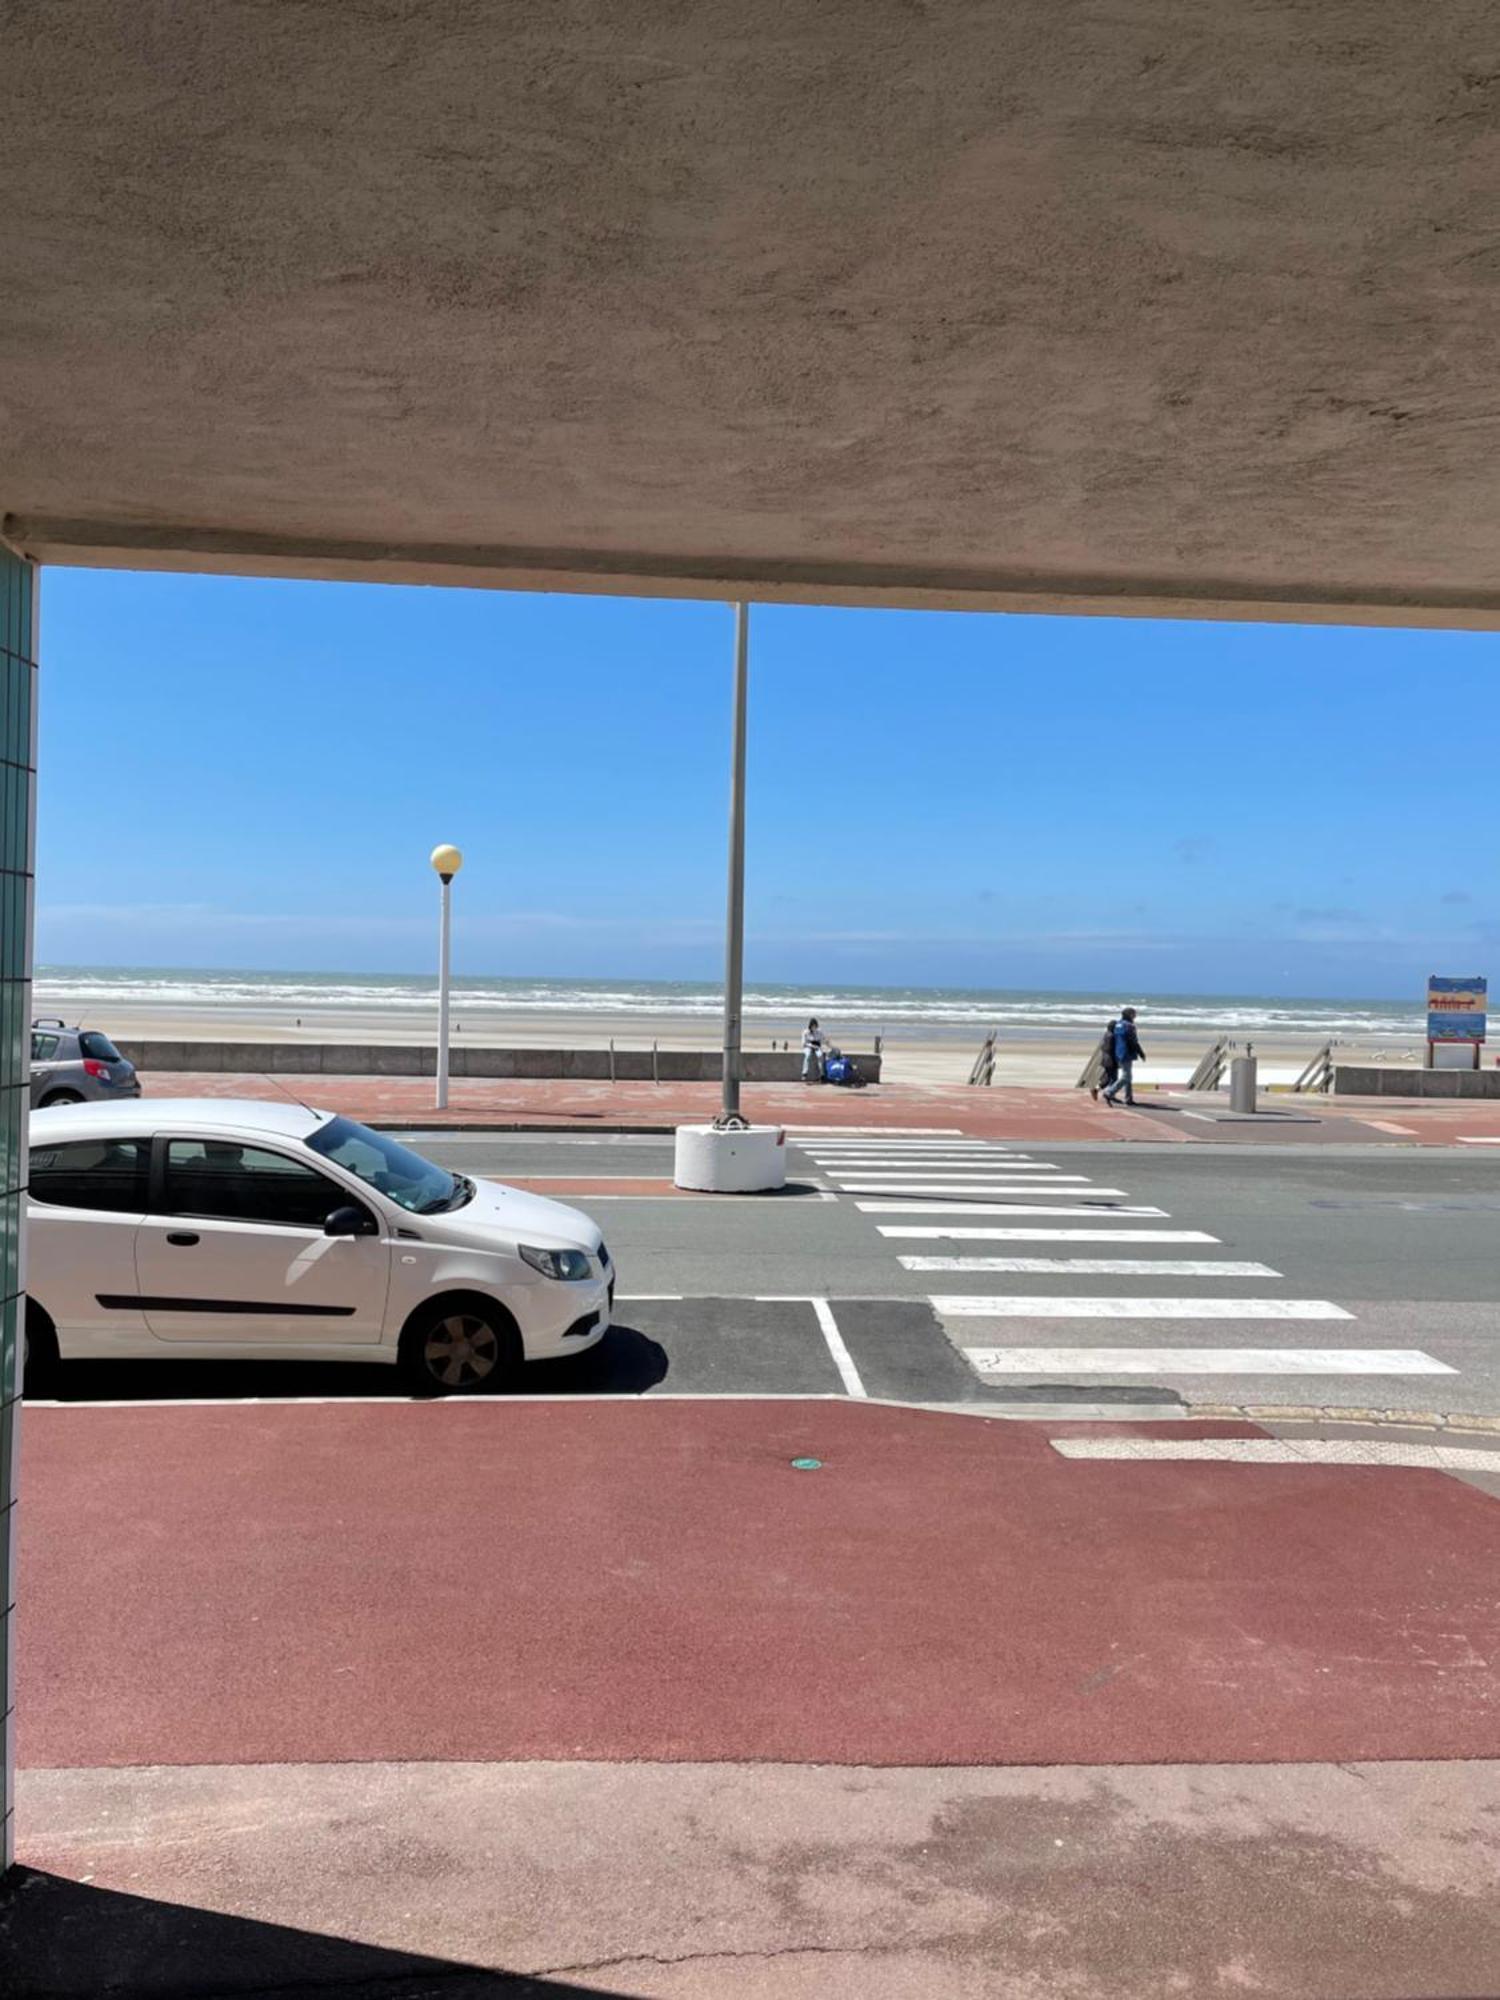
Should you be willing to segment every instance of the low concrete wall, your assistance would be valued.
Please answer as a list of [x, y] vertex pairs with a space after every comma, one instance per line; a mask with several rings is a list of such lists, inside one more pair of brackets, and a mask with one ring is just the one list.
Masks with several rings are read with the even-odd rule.
[[[435, 1051], [431, 1046], [203, 1041], [143, 1041], [121, 1045], [122, 1051], [144, 1074], [176, 1071], [426, 1077], [435, 1074]], [[609, 1080], [612, 1074], [608, 1049], [502, 1049], [453, 1043], [449, 1072], [452, 1078]], [[722, 1073], [722, 1059], [718, 1051], [662, 1049], [654, 1060], [650, 1049], [615, 1050], [612, 1075], [620, 1081], [716, 1081]], [[752, 1082], [794, 1082], [801, 1074], [801, 1051], [751, 1051], [744, 1054], [744, 1078]], [[852, 1057], [868, 1082], [880, 1081], [880, 1057], [859, 1052]]]
[[1368, 1065], [1335, 1065], [1333, 1090], [1336, 1094], [1373, 1095], [1412, 1099], [1500, 1099], [1500, 1069], [1479, 1070], [1404, 1068]]

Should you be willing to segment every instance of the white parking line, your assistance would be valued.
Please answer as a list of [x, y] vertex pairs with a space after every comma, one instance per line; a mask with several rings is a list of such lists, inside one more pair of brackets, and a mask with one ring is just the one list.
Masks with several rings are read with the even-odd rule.
[[1459, 1143], [1483, 1145], [1500, 1145], [1500, 1136], [1459, 1135]]
[[814, 1297], [811, 1303], [832, 1359], [847, 1392], [852, 1397], [865, 1398], [867, 1394], [852, 1358], [842, 1338], [827, 1299]]
[[[887, 1199], [856, 1201], [857, 1212], [879, 1214], [980, 1215], [1077, 1216], [1083, 1212], [1078, 1206], [1037, 1205], [1014, 1202], [957, 1200], [945, 1201]], [[1102, 1205], [1102, 1210], [1112, 1217], [1135, 1217], [1166, 1218], [1167, 1212], [1159, 1207], [1146, 1205], [1120, 1206], [1111, 1201]], [[1118, 1193], [1111, 1190], [1095, 1190], [1101, 1197]]]
[[1082, 1374], [1143, 1375], [1147, 1376], [1221, 1374], [1314, 1376], [1444, 1374], [1459, 1372], [1419, 1351], [1339, 1349], [1284, 1350], [1271, 1348], [998, 1348], [966, 1348], [968, 1361], [982, 1374], [1061, 1376], [1068, 1379]]
[[1222, 1320], [1352, 1320], [1354, 1315], [1333, 1302], [1319, 1299], [1239, 1299], [1175, 1297], [1020, 1295], [937, 1295], [929, 1301], [940, 1314], [958, 1317], [1011, 1318]]
[[1048, 1227], [1020, 1228], [980, 1226], [883, 1225], [876, 1225], [881, 1236], [895, 1239], [1001, 1241], [1019, 1241], [1141, 1243], [1216, 1243], [1221, 1240], [1206, 1232], [1190, 1230], [1059, 1228]]
[[1151, 1278], [1174, 1277], [1209, 1278], [1279, 1278], [1281, 1274], [1265, 1264], [1252, 1262], [1158, 1259], [903, 1255], [898, 1260], [903, 1268], [913, 1271], [967, 1271], [1075, 1275], [1119, 1275]]
[[1226, 1438], [1199, 1440], [1070, 1437], [1048, 1441], [1061, 1456], [1077, 1460], [1199, 1461], [1239, 1464], [1309, 1464], [1331, 1466], [1370, 1466], [1489, 1473], [1500, 1477], [1500, 1452], [1485, 1449], [1373, 1440], [1289, 1440], [1258, 1438]]

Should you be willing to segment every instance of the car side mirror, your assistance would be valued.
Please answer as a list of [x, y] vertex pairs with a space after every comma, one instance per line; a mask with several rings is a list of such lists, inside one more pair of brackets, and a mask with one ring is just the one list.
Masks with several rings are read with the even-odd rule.
[[361, 1207], [351, 1204], [335, 1208], [325, 1217], [324, 1234], [331, 1237], [354, 1237], [378, 1234], [378, 1225], [370, 1214]]

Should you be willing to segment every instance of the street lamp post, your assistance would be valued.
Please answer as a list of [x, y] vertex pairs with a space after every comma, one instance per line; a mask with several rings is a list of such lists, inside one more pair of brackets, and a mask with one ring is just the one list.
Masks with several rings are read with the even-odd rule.
[[785, 1131], [777, 1125], [753, 1125], [742, 1113], [745, 836], [749, 603], [736, 603], [731, 739], [723, 1052], [723, 1086], [720, 1112], [710, 1125], [684, 1124], [676, 1129], [673, 1179], [678, 1187], [717, 1193], [753, 1193], [783, 1188], [786, 1178]]
[[438, 1110], [446, 1110], [448, 1103], [449, 1067], [449, 1046], [451, 895], [451, 882], [462, 866], [462, 855], [458, 848], [450, 844], [443, 844], [434, 848], [429, 859], [441, 882], [440, 900], [439, 1022], [435, 1105]]
[[722, 1089], [721, 1110], [716, 1125], [731, 1128], [745, 1124], [741, 1111], [745, 843], [745, 795], [749, 606], [744, 601], [736, 603], [735, 652], [732, 717]]

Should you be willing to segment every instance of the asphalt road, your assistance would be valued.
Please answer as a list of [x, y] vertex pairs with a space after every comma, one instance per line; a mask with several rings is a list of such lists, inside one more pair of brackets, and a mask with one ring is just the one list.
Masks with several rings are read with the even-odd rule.
[[[465, 1172], [537, 1185], [592, 1212], [606, 1231], [621, 1276], [616, 1329], [591, 1355], [526, 1371], [526, 1394], [854, 1394], [931, 1403], [1165, 1409], [1229, 1403], [1500, 1414], [1500, 1158], [1484, 1149], [1153, 1146], [1007, 1148], [928, 1137], [811, 1140], [790, 1152], [788, 1192], [758, 1199], [686, 1198], [671, 1191], [672, 1141], [638, 1136], [416, 1133], [410, 1143]], [[399, 1394], [390, 1371], [355, 1367], [167, 1363], [76, 1366], [67, 1372], [65, 1398]]]

